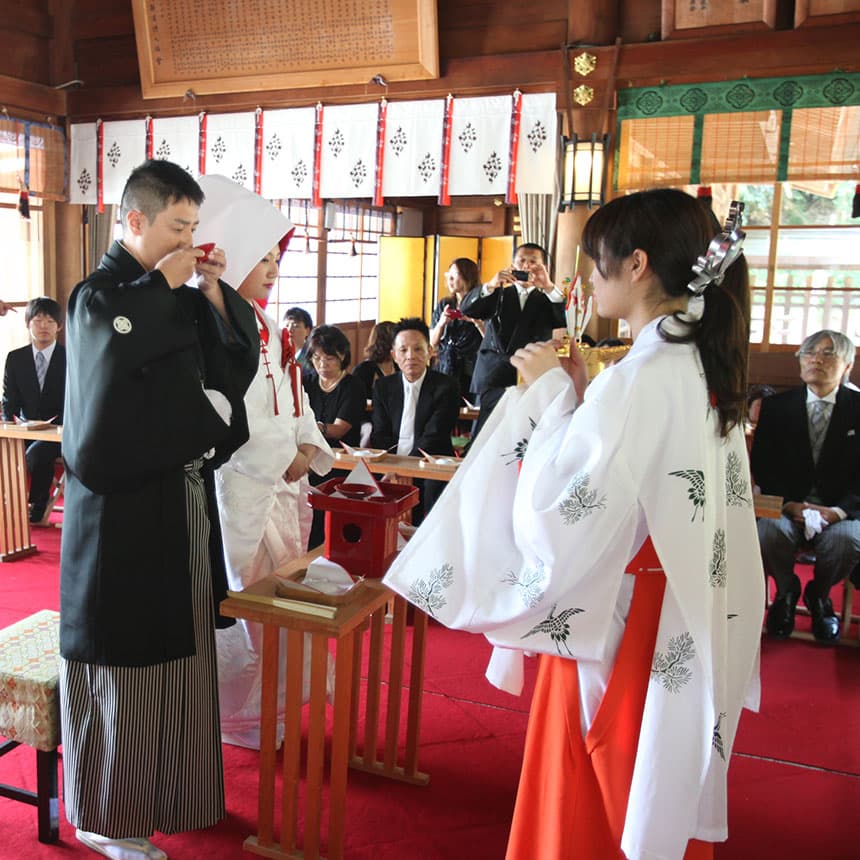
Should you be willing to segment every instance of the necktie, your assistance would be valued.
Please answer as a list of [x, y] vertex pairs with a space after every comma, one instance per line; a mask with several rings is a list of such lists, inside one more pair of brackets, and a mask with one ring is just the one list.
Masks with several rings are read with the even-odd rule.
[[832, 404], [826, 401], [818, 400], [811, 403], [810, 422], [810, 441], [814, 463], [817, 463], [829, 423]]
[[399, 433], [397, 455], [410, 455], [414, 444], [416, 406], [419, 393], [418, 384], [410, 383], [405, 386], [404, 404]]
[[44, 355], [41, 351], [37, 351], [35, 357], [35, 365], [40, 392], [43, 388], [47, 369], [47, 362]]

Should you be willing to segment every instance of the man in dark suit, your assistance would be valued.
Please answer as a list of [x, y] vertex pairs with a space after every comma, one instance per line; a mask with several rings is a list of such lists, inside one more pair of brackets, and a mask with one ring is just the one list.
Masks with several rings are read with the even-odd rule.
[[486, 320], [485, 332], [478, 354], [471, 384], [480, 397], [480, 416], [473, 435], [477, 435], [508, 386], [516, 385], [517, 373], [508, 359], [519, 349], [530, 343], [551, 340], [553, 328], [565, 327], [564, 294], [551, 283], [546, 266], [548, 256], [542, 246], [527, 242], [515, 249], [511, 268], [498, 272], [490, 282], [472, 289], [464, 298], [460, 308], [464, 316]]
[[[62, 312], [57, 302], [47, 296], [30, 300], [25, 310], [25, 321], [30, 333], [31, 344], [8, 353], [5, 366], [2, 411], [4, 421], [23, 420], [49, 420], [62, 425], [66, 369], [65, 347], [57, 343], [57, 335], [62, 325]], [[26, 450], [26, 460], [30, 477], [29, 506], [30, 523], [40, 523], [44, 516], [54, 474], [54, 464], [61, 451], [59, 443], [32, 440]]]
[[[455, 378], [429, 369], [430, 350], [429, 331], [425, 322], [418, 318], [400, 319], [394, 330], [392, 357], [401, 372], [378, 378], [373, 388], [371, 445], [384, 449], [396, 447], [396, 454], [418, 456], [424, 451], [430, 454], [453, 455], [451, 437], [459, 414], [460, 394]], [[422, 481], [418, 483], [421, 499], [417, 515], [413, 509], [413, 522], [419, 522], [430, 509], [444, 487], [444, 481]]]
[[805, 386], [763, 399], [751, 453], [752, 474], [763, 493], [784, 497], [781, 519], [759, 519], [758, 529], [765, 570], [775, 579], [777, 594], [767, 616], [767, 632], [776, 637], [787, 637], [793, 630], [796, 604], [800, 596], [800, 582], [793, 569], [797, 547], [808, 543], [815, 555], [814, 576], [803, 591], [803, 600], [810, 611], [814, 636], [819, 642], [834, 643], [839, 639], [839, 625], [829, 597], [830, 589], [851, 574], [860, 562], [860, 393], [843, 384], [854, 362], [855, 346], [847, 336], [836, 331], [822, 330], [805, 339], [797, 354], [800, 360], [800, 374]]

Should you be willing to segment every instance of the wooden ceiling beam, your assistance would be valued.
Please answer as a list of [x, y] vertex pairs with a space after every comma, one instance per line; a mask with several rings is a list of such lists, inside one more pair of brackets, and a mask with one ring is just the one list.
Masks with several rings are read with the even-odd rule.
[[13, 116], [42, 121], [49, 119], [54, 122], [61, 122], [67, 112], [67, 93], [62, 90], [0, 74], [0, 89], [2, 105]]
[[[71, 121], [142, 117], [152, 113], [161, 116], [184, 115], [201, 111], [224, 112], [250, 110], [259, 105], [265, 108], [304, 106], [320, 101], [329, 104], [366, 102], [384, 95], [393, 99], [425, 99], [448, 95], [465, 96], [497, 94], [518, 87], [528, 92], [561, 91], [564, 85], [563, 64], [560, 50], [454, 59], [444, 62], [440, 79], [393, 83], [384, 91], [365, 84], [333, 87], [222, 94], [185, 99], [180, 98], [142, 99], [139, 86], [97, 87], [86, 86], [68, 94], [68, 110]], [[621, 45], [615, 75], [618, 87], [730, 80], [746, 76], [759, 77], [825, 73], [840, 68], [846, 71], [858, 71], [857, 27], [818, 27], [799, 30], [756, 33], [719, 38], [672, 40]], [[598, 59], [597, 68], [587, 83], [597, 89], [607, 81], [616, 48], [612, 46], [588, 48]]]

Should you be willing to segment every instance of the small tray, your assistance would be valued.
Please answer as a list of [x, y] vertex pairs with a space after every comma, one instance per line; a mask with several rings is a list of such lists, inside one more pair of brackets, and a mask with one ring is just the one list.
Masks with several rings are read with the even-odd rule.
[[343, 447], [343, 451], [337, 451], [337, 456], [351, 456], [358, 460], [378, 460], [384, 458], [388, 452], [384, 449], [380, 449], [370, 448], [345, 446], [342, 442]]
[[462, 459], [450, 457], [439, 457], [432, 460], [425, 458], [419, 462], [419, 468], [447, 470], [452, 472], [458, 469]]
[[331, 594], [300, 587], [300, 584], [304, 579], [308, 569], [304, 568], [293, 572], [286, 577], [275, 575], [275, 595], [279, 597], [330, 606], [341, 606], [349, 603], [356, 599], [359, 594], [363, 593], [367, 585], [364, 579], [356, 579], [354, 587], [348, 591], [340, 594]]

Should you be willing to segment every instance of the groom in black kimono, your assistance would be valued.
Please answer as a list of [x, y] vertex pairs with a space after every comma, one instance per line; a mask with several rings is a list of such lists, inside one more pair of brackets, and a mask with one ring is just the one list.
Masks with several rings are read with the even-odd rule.
[[253, 311], [220, 277], [226, 267], [224, 253], [216, 247], [205, 261], [193, 238], [203, 193], [194, 179], [174, 163], [151, 160], [132, 171], [122, 196], [123, 239], [112, 244], [95, 271], [74, 289], [67, 309], [67, 389], [63, 445], [67, 478], [61, 568], [60, 686], [64, 749], [65, 809], [80, 841], [102, 854], [158, 860], [167, 856], [147, 840], [155, 830], [168, 833], [211, 826], [225, 813], [214, 643], [219, 603], [227, 593], [213, 474], [249, 436], [242, 398], [258, 367], [259, 341]]

